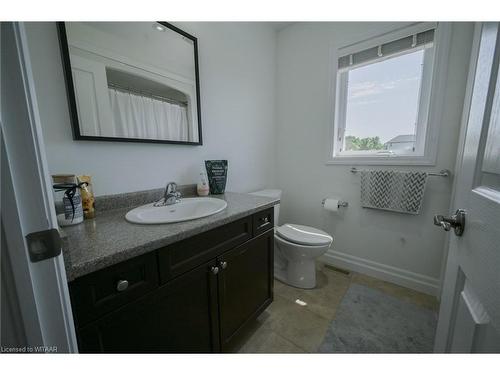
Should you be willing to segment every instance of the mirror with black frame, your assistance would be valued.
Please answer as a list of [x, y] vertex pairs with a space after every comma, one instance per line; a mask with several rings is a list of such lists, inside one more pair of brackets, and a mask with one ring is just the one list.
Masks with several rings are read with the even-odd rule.
[[197, 38], [166, 22], [59, 22], [58, 27], [74, 136], [75, 140], [91, 140], [169, 143], [202, 145], [197, 47]]

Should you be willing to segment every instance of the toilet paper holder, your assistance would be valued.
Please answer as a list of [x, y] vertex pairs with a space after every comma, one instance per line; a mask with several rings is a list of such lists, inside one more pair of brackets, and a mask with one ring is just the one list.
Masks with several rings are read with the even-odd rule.
[[[339, 209], [341, 207], [348, 207], [348, 202], [340, 200], [338, 201], [338, 205]], [[327, 198], [323, 198], [325, 199], [322, 199], [322, 205], [324, 205]]]

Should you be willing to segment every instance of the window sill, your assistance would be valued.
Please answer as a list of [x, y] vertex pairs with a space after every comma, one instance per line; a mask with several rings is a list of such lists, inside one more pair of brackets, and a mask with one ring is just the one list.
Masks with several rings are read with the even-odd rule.
[[393, 165], [436, 166], [436, 159], [429, 156], [336, 156], [328, 159], [327, 158], [326, 165]]

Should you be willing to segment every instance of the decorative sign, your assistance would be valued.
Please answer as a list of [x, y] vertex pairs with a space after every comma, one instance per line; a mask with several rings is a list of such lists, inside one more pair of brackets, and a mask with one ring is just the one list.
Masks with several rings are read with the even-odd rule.
[[210, 194], [224, 194], [227, 178], [228, 160], [206, 160], [205, 162], [210, 190]]

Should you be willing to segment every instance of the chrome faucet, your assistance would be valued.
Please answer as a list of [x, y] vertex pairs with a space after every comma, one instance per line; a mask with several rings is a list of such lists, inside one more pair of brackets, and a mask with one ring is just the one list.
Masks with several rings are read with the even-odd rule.
[[169, 182], [166, 186], [164, 194], [164, 197], [158, 201], [154, 203], [155, 206], [159, 206], [172, 205], [178, 203], [179, 201], [180, 203], [181, 193], [177, 191], [177, 184], [174, 182]]

